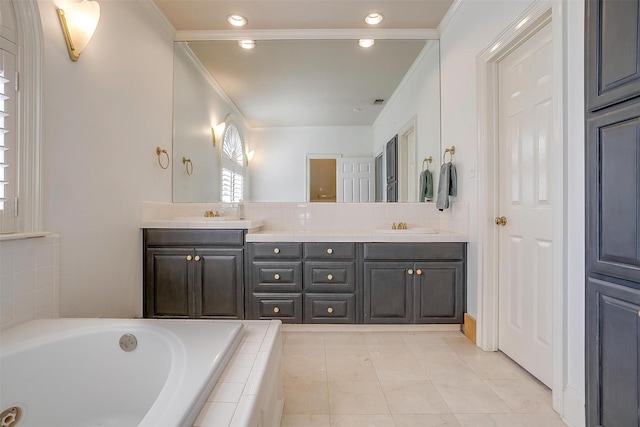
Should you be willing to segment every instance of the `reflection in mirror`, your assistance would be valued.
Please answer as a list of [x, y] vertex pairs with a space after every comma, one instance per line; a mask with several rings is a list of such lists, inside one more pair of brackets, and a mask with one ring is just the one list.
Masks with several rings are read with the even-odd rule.
[[234, 123], [247, 151], [255, 153], [251, 163], [246, 166], [244, 201], [281, 202], [308, 202], [315, 194], [309, 187], [308, 156], [333, 158], [337, 155], [345, 161], [337, 162], [335, 191], [324, 190], [316, 196], [336, 196], [336, 201], [348, 201], [347, 194], [357, 187], [347, 169], [355, 164], [347, 159], [367, 159], [362, 164], [370, 165], [369, 183], [371, 201], [386, 193], [386, 171], [384, 166], [374, 174], [374, 169], [386, 162], [374, 160], [385, 151], [386, 142], [398, 134], [398, 201], [418, 201], [419, 180], [424, 158], [431, 156], [434, 160], [429, 169], [433, 172], [439, 169], [440, 140], [439, 42], [435, 40], [377, 40], [369, 50], [358, 47], [357, 40], [258, 40], [253, 50], [242, 49], [236, 41], [176, 42], [174, 52], [174, 120], [173, 165], [185, 156], [193, 160], [193, 173], [189, 177], [183, 168], [173, 168], [173, 202], [217, 202], [221, 200], [221, 145], [215, 131], [221, 124]]

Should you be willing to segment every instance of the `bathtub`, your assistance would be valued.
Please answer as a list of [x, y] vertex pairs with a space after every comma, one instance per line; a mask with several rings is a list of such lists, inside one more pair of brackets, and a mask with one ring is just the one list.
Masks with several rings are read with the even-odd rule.
[[123, 427], [127, 426], [162, 427], [191, 426], [243, 336], [243, 324], [239, 321], [116, 319], [57, 319], [53, 320], [34, 320], [2, 332], [0, 338], [0, 412], [17, 407], [19, 420], [13, 423], [11, 413], [4, 424], [13, 427], [76, 427]]

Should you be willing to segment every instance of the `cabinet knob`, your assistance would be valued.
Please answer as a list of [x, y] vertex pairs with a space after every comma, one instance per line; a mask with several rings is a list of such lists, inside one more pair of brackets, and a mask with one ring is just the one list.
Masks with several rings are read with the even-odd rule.
[[413, 269], [408, 269], [408, 271], [407, 271], [409, 275], [413, 275], [414, 273]]
[[275, 281], [276, 280], [279, 280], [280, 279], [280, 275], [276, 273], [274, 276]]
[[327, 312], [330, 314], [334, 312], [332, 311], [334, 311], [332, 307], [328, 307], [330, 308], [327, 308]]
[[333, 253], [333, 249], [332, 248], [328, 248], [326, 252], [329, 254], [332, 254]]
[[192, 256], [190, 255], [189, 254], [186, 258], [187, 261], [191, 261], [192, 260]]
[[276, 247], [276, 249], [275, 247], [273, 251], [275, 254], [279, 254], [280, 253], [280, 249]]
[[329, 281], [333, 280], [333, 276], [332, 274], [328, 274], [327, 277], [327, 278]]
[[197, 255], [196, 255], [194, 259], [196, 260], [194, 261], [200, 261], [201, 257]]
[[417, 269], [416, 272], [417, 275], [422, 275], [422, 273], [423, 273], [421, 269]]
[[273, 308], [273, 312], [275, 313], [279, 313], [280, 311], [279, 306], [278, 308], [277, 306]]

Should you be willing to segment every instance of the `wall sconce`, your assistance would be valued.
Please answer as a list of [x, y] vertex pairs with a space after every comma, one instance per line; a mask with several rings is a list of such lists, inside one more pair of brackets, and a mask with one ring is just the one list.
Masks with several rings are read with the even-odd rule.
[[251, 162], [253, 158], [255, 153], [254, 150], [250, 150], [252, 151], [247, 151], [246, 154], [247, 159], [247, 163]]
[[216, 142], [221, 140], [223, 136], [225, 130], [226, 124], [223, 122], [211, 128], [212, 132], [213, 145], [214, 147], [216, 146]]
[[100, 17], [100, 6], [97, 0], [81, 0], [80, 2], [59, 8], [57, 10], [71, 61], [76, 62], [82, 52], [89, 42], [95, 31]]

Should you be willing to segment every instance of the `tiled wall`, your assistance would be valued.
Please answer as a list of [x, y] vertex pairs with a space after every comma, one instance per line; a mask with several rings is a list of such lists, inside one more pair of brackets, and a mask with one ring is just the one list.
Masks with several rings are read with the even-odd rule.
[[0, 241], [0, 331], [35, 318], [53, 318], [58, 317], [59, 302], [60, 264], [60, 239], [58, 235], [50, 234], [43, 237]]
[[[353, 231], [372, 230], [378, 228], [390, 228], [392, 223], [405, 222], [411, 227], [425, 227], [463, 234], [468, 233], [468, 211], [466, 202], [453, 202], [448, 210], [438, 211], [434, 203], [265, 203], [245, 203], [245, 218], [262, 219], [265, 223], [263, 230], [300, 232], [304, 231]], [[206, 210], [220, 211], [221, 215], [235, 217], [237, 213], [236, 205], [217, 203], [167, 203], [143, 202], [141, 208], [141, 221], [160, 220], [167, 220], [182, 216], [203, 216]]]

